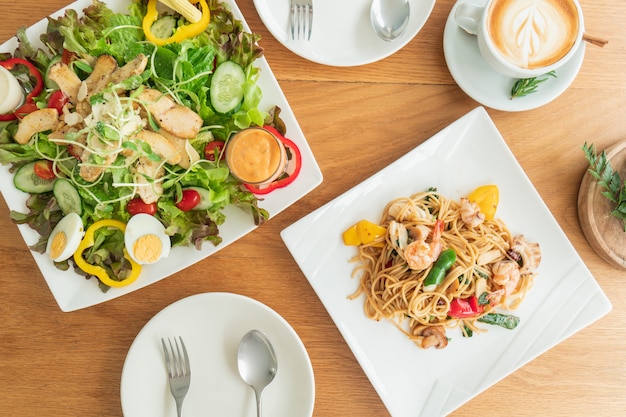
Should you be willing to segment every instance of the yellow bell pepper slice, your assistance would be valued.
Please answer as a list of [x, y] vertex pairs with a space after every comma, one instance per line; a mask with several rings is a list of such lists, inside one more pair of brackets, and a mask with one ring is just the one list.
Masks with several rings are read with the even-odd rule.
[[125, 232], [126, 227], [125, 223], [117, 220], [105, 219], [96, 222], [89, 227], [86, 232], [74, 255], [74, 260], [79, 268], [85, 272], [99, 278], [101, 282], [110, 287], [121, 287], [126, 286], [134, 282], [138, 277], [142, 269], [141, 265], [132, 260], [124, 248], [124, 257], [131, 263], [131, 273], [127, 278], [121, 281], [112, 279], [104, 268], [97, 265], [90, 264], [86, 262], [82, 255], [85, 250], [94, 245], [94, 237], [95, 231], [104, 227], [113, 227]]
[[387, 229], [379, 225], [366, 220], [361, 220], [346, 230], [342, 236], [345, 245], [352, 246], [359, 246], [365, 244], [370, 244], [379, 238], [385, 236]]
[[149, 0], [147, 6], [146, 14], [143, 19], [142, 26], [146, 39], [155, 44], [161, 46], [166, 44], [179, 42], [185, 39], [192, 38], [203, 32], [207, 27], [210, 21], [210, 10], [206, 0], [197, 0], [193, 3], [199, 3], [201, 7], [201, 18], [196, 22], [188, 24], [184, 26], [178, 27], [173, 35], [167, 38], [162, 38], [155, 36], [151, 29], [153, 24], [159, 17], [159, 13], [157, 9], [157, 0]]
[[471, 201], [476, 203], [480, 208], [481, 212], [485, 215], [485, 220], [493, 220], [499, 203], [499, 190], [497, 185], [490, 184], [488, 185], [480, 186], [470, 193], [467, 198]]

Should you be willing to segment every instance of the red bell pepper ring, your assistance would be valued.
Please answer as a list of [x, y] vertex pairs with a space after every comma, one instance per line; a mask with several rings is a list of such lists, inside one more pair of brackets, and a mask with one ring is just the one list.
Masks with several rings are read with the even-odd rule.
[[0, 66], [2, 66], [8, 70], [14, 69], [16, 65], [23, 65], [28, 68], [30, 76], [35, 79], [36, 83], [32, 90], [27, 95], [24, 104], [12, 112], [10, 113], [0, 115], [0, 121], [11, 121], [37, 110], [38, 108], [34, 102], [34, 98], [38, 96], [42, 92], [44, 84], [43, 78], [40, 72], [32, 63], [25, 59], [19, 58], [10, 58], [0, 62]]
[[257, 186], [249, 184], [243, 184], [251, 193], [262, 195], [267, 194], [279, 188], [285, 187], [294, 182], [300, 172], [302, 164], [302, 156], [299, 149], [294, 142], [280, 134], [274, 127], [268, 126], [264, 126], [263, 128], [269, 131], [282, 141], [286, 148], [288, 153], [291, 153], [291, 157], [287, 164], [286, 174], [281, 175], [277, 180], [267, 185]]
[[463, 298], [455, 298], [451, 301], [450, 306], [448, 313], [449, 316], [455, 318], [467, 318], [477, 316], [483, 312], [483, 306], [479, 304], [478, 300], [476, 296], [470, 296], [472, 297], [461, 299]]

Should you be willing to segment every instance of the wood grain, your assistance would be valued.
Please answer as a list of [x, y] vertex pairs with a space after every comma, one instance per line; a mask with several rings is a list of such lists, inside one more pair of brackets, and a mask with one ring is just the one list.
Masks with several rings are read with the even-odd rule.
[[[397, 159], [478, 105], [455, 85], [443, 58], [443, 29], [454, 0], [438, 0], [425, 27], [405, 48], [387, 59], [361, 67], [335, 68], [308, 62], [285, 49], [265, 28], [251, 0], [238, 0], [238, 4], [252, 30], [261, 34], [265, 55], [298, 120], [325, 176], [322, 185], [255, 231], [203, 261], [156, 284], [104, 304], [71, 313], [61, 313], [10, 217], [6, 203], [0, 200], [0, 315], [3, 321], [0, 331], [0, 412], [16, 417], [49, 416], [122, 416], [119, 395], [121, 371], [125, 355], [136, 334], [153, 315], [171, 303], [189, 295], [211, 291], [227, 291], [254, 297], [282, 314], [300, 335], [311, 357], [316, 379], [315, 417], [390, 416], [325, 309], [279, 237], [281, 230]], [[602, 260], [587, 241], [578, 220], [577, 203], [579, 189], [587, 164], [580, 146], [586, 141], [603, 150], [626, 139], [626, 78], [623, 74], [626, 63], [626, 1], [582, 0], [586, 31], [610, 41], [604, 48], [588, 47], [580, 73], [570, 88], [556, 100], [539, 109], [515, 114], [488, 109], [489, 115], [569, 239], [615, 306], [610, 314], [532, 361], [455, 411], [452, 416], [622, 416], [626, 408], [626, 363], [622, 358], [626, 348], [626, 313], [620, 302], [626, 300], [625, 271]], [[0, 0], [0, 43], [11, 37], [20, 26], [28, 26], [67, 4], [69, 0]]]

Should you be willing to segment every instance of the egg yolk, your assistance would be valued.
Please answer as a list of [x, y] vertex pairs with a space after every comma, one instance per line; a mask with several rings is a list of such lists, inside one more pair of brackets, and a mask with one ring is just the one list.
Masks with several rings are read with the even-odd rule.
[[160, 259], [162, 251], [162, 246], [160, 238], [153, 234], [147, 234], [138, 238], [133, 245], [133, 253], [136, 260], [143, 263], [152, 263], [157, 261]]
[[67, 243], [67, 237], [65, 233], [61, 231], [61, 232], [56, 233], [52, 239], [52, 243], [51, 243], [49, 255], [51, 259], [55, 259], [59, 257], [62, 253], [66, 247]]

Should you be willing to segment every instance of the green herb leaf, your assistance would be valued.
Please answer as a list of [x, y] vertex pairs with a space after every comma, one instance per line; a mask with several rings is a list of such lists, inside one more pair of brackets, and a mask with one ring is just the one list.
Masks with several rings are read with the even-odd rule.
[[508, 329], [514, 329], [518, 324], [520, 319], [516, 316], [497, 313], [489, 313], [479, 318], [478, 317], [478, 321], [488, 324], [495, 325]]
[[532, 93], [536, 92], [540, 84], [546, 81], [551, 77], [557, 78], [555, 71], [551, 71], [539, 77], [526, 78], [517, 80], [514, 84], [511, 90], [511, 99], [518, 97], [522, 97]]
[[626, 195], [625, 184], [621, 179], [618, 172], [613, 169], [608, 161], [604, 151], [598, 156], [594, 146], [585, 143], [582, 148], [590, 167], [587, 171], [597, 180], [597, 184], [605, 190], [600, 193], [610, 201], [615, 203], [615, 207], [611, 213], [613, 216], [622, 220], [624, 231], [626, 231]]

